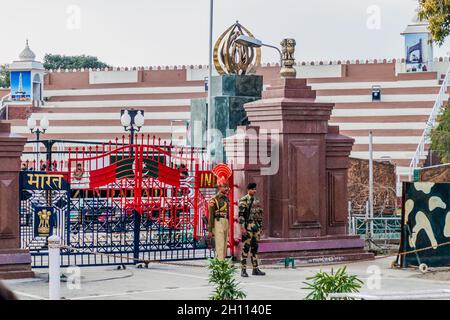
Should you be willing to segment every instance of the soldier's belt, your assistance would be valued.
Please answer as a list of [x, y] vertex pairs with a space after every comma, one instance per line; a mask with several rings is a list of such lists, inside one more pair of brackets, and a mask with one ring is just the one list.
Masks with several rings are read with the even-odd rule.
[[223, 218], [228, 219], [228, 213], [215, 213], [215, 218], [218, 219]]

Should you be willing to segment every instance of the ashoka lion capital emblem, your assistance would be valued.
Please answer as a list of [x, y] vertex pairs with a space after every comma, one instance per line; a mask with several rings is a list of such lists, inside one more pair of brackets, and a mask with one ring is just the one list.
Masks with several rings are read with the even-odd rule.
[[52, 214], [52, 212], [45, 209], [44, 209], [37, 213], [39, 219], [38, 232], [40, 236], [49, 236], [50, 234], [50, 218]]
[[261, 49], [236, 43], [236, 40], [239, 36], [244, 35], [254, 38], [252, 33], [238, 22], [229, 27], [217, 40], [215, 44], [213, 53], [214, 57], [214, 64], [217, 71], [220, 75], [227, 74], [244, 75], [255, 72], [255, 67], [260, 65], [261, 61]]
[[294, 56], [296, 43], [295, 39], [289, 38], [285, 39], [282, 39], [284, 40], [280, 43], [282, 48], [282, 66], [280, 72], [281, 77], [286, 78], [296, 78], [296, 70], [294, 67], [295, 64], [295, 60]]

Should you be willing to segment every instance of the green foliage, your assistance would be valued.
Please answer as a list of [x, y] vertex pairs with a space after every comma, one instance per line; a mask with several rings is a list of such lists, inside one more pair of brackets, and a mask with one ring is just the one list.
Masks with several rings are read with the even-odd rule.
[[7, 65], [0, 65], [0, 87], [10, 87], [10, 73]]
[[450, 107], [448, 103], [447, 106], [443, 108], [441, 114], [437, 118], [438, 125], [430, 131], [431, 145], [431, 150], [437, 152], [442, 162], [446, 163], [450, 162]]
[[419, 3], [420, 6], [418, 15], [421, 20], [428, 20], [429, 24], [429, 28], [434, 42], [441, 46], [446, 38], [450, 32], [450, 0], [420, 0]]
[[310, 283], [302, 282], [308, 286], [302, 289], [309, 289], [312, 291], [306, 296], [305, 300], [326, 300], [329, 293], [353, 293], [358, 292], [361, 287], [363, 282], [354, 275], [348, 275], [346, 271], [346, 267], [338, 269], [335, 274], [333, 268], [330, 273], [319, 271], [315, 276], [306, 278], [306, 280], [314, 280]]
[[211, 296], [210, 295], [210, 300], [231, 300], [244, 299], [246, 295], [239, 287], [237, 282], [235, 279], [236, 267], [232, 264], [231, 260], [226, 259], [222, 261], [215, 258], [213, 259], [209, 259], [209, 265], [208, 267], [210, 271], [208, 280], [210, 284], [213, 284], [215, 288]]
[[97, 57], [83, 55], [75, 56], [67, 56], [56, 54], [46, 54], [44, 58], [44, 66], [46, 70], [53, 69], [68, 69], [91, 68], [101, 68], [110, 67], [106, 63], [99, 61]]

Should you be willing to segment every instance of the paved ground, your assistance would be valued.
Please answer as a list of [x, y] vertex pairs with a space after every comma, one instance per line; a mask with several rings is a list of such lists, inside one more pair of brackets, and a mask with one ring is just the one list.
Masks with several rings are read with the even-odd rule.
[[[117, 270], [113, 267], [91, 267], [81, 268], [81, 281], [79, 289], [69, 289], [66, 282], [62, 283], [62, 296], [68, 299], [176, 299], [207, 299], [212, 289], [207, 280], [206, 261], [199, 261], [195, 263], [200, 267], [174, 265], [150, 264], [149, 269], [140, 269], [133, 267], [129, 267], [125, 270]], [[399, 270], [390, 268], [393, 258], [382, 258], [372, 261], [367, 261], [348, 264], [349, 273], [358, 275], [365, 284], [361, 291], [367, 293], [381, 293], [398, 291], [450, 289], [450, 277], [449, 272], [436, 273], [423, 275], [416, 270]], [[321, 269], [326, 270], [340, 266], [334, 266], [298, 267], [294, 269], [279, 268], [275, 269], [265, 268], [268, 276], [260, 277], [238, 278], [249, 299], [302, 299], [308, 291], [302, 289], [305, 278], [314, 274]], [[37, 279], [11, 280], [4, 282], [22, 299], [48, 299], [47, 269], [35, 269]]]

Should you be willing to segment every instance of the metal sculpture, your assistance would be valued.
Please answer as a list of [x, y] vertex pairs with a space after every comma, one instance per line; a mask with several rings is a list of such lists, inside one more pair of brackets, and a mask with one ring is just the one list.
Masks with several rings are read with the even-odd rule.
[[215, 68], [220, 75], [227, 74], [243, 75], [253, 73], [256, 67], [260, 65], [261, 61], [261, 49], [236, 43], [237, 38], [242, 35], [246, 35], [253, 38], [253, 34], [246, 28], [237, 21], [237, 22], [228, 28], [217, 40], [214, 47], [213, 55]]

